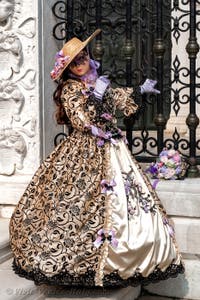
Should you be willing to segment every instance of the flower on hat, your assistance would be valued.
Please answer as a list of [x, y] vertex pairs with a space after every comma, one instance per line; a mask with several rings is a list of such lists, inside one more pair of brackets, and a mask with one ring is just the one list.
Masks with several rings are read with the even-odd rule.
[[60, 51], [56, 53], [55, 60], [55, 64], [53, 69], [50, 73], [51, 78], [54, 79], [59, 75], [61, 71], [65, 66], [67, 61], [69, 61], [70, 57], [71, 56], [64, 56], [63, 50], [60, 50]]

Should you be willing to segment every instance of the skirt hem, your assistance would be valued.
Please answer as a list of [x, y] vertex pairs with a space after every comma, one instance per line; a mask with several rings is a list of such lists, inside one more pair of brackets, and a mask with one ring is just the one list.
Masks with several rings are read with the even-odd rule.
[[172, 277], [177, 277], [179, 273], [184, 273], [184, 267], [182, 263], [180, 265], [170, 264], [165, 271], [161, 271], [159, 268], [155, 268], [155, 270], [147, 277], [143, 277], [140, 273], [136, 273], [132, 276], [127, 279], [121, 278], [118, 272], [113, 272], [104, 276], [103, 279], [103, 287], [95, 286], [95, 270], [89, 270], [84, 274], [77, 276], [71, 275], [69, 272], [63, 271], [51, 277], [48, 277], [39, 270], [27, 271], [17, 264], [16, 260], [14, 258], [13, 263], [13, 271], [21, 277], [34, 281], [36, 285], [48, 284], [49, 285], [56, 285], [70, 287], [76, 287], [99, 288], [111, 288], [122, 287], [143, 285], [147, 285], [151, 283], [156, 283], [162, 280], [168, 279]]

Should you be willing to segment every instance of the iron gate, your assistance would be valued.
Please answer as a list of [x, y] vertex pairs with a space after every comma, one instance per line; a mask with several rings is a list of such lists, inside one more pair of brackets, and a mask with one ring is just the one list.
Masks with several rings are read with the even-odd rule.
[[[143, 97], [143, 108], [138, 115], [124, 120], [119, 113], [118, 118], [119, 126], [126, 131], [130, 149], [139, 161], [154, 161], [163, 147], [178, 149], [188, 160], [190, 164], [189, 174], [194, 177], [198, 175], [197, 165], [200, 161], [200, 156], [196, 155], [200, 148], [200, 141], [196, 137], [196, 131], [199, 121], [196, 112], [196, 107], [199, 103], [198, 85], [196, 81], [200, 76], [196, 61], [199, 48], [196, 37], [197, 32], [200, 31], [200, 22], [199, 18], [200, 12], [200, 1], [190, 0], [175, 1], [163, 0], [134, 1], [130, 0], [67, 0], [63, 1], [55, 1], [52, 11], [57, 21], [53, 29], [53, 37], [64, 42], [74, 36], [84, 39], [90, 35], [96, 28], [101, 28], [102, 32], [90, 46], [94, 57], [101, 62], [100, 73], [109, 75], [114, 86], [134, 86], [148, 77], [157, 79], [161, 95]], [[189, 139], [183, 138], [174, 125], [174, 131], [170, 137], [165, 138], [164, 133], [171, 109], [177, 117], [182, 105], [190, 105], [186, 122], [189, 129]], [[178, 55], [171, 57], [173, 43], [178, 44], [181, 36], [188, 32], [189, 37], [186, 49], [189, 60], [189, 68], [182, 64]], [[60, 133], [55, 138], [55, 145], [58, 140], [64, 133]], [[183, 82], [182, 77], [187, 79]]]

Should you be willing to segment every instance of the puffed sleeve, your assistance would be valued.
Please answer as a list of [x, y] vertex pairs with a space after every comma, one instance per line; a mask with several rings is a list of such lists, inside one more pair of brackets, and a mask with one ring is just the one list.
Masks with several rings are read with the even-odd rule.
[[138, 106], [134, 101], [134, 100], [137, 94], [138, 97], [138, 91], [137, 91], [132, 88], [128, 88], [118, 88], [112, 89], [113, 91], [115, 104], [117, 109], [121, 110], [124, 114], [125, 116], [129, 116], [137, 111], [138, 107]]
[[82, 84], [78, 81], [74, 80], [68, 80], [64, 86], [62, 92], [61, 96], [61, 100], [62, 104], [71, 123], [73, 128], [74, 128], [81, 131], [88, 131], [88, 128], [85, 126], [90, 124], [90, 120], [88, 114], [84, 110], [85, 97], [83, 93], [82, 92], [83, 88]]

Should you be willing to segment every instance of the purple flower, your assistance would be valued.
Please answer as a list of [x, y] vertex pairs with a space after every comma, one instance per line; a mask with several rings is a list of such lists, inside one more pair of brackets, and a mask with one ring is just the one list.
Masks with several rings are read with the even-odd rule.
[[177, 151], [173, 157], [173, 159], [176, 163], [180, 163], [181, 161], [181, 157], [179, 153]]
[[179, 175], [180, 174], [182, 170], [180, 166], [178, 166], [175, 170], [176, 175]]
[[116, 145], [118, 143], [117, 140], [116, 140], [112, 138], [111, 137], [110, 142], [114, 145]]
[[105, 179], [104, 179], [102, 180], [101, 181], [102, 193], [113, 192], [114, 190], [115, 185], [116, 187], [116, 183], [114, 179], [113, 179], [110, 181], [109, 181]]
[[112, 116], [112, 115], [108, 113], [104, 113], [100, 116], [103, 118], [109, 121], [111, 121], [113, 117]]
[[105, 238], [104, 230], [102, 229], [100, 229], [97, 233], [97, 237], [93, 244], [94, 244], [95, 247], [98, 248], [100, 247], [103, 242], [104, 242]]
[[153, 163], [146, 171], [152, 174], [153, 175], [157, 174], [158, 170], [156, 166], [157, 165], [153, 165]]
[[160, 153], [159, 157], [160, 156], [168, 156], [168, 150], [167, 149], [163, 149]]
[[82, 89], [81, 92], [83, 95], [88, 96], [92, 94], [92, 90], [90, 89]]
[[99, 134], [99, 128], [93, 125], [91, 125], [90, 129], [91, 127], [91, 131], [94, 136], [98, 136]]
[[149, 207], [147, 203], [146, 202], [143, 206], [143, 208], [146, 214], [147, 213], [149, 212]]
[[167, 179], [175, 179], [174, 174], [175, 176], [175, 170], [172, 168], [168, 168], [164, 175], [164, 178]]
[[99, 138], [97, 141], [97, 146], [102, 147], [105, 143], [105, 141], [104, 140]]
[[125, 192], [127, 196], [130, 194], [130, 190], [131, 186], [129, 179], [128, 178], [125, 182], [125, 186], [124, 184], [125, 188]]
[[160, 161], [163, 163], [167, 163], [168, 161], [168, 157], [164, 155], [162, 156], [160, 156]]
[[105, 134], [105, 138], [107, 139], [111, 139], [112, 137], [112, 133], [109, 131], [108, 130]]
[[153, 178], [156, 178], [170, 180], [174, 180], [178, 178], [178, 176], [182, 171], [182, 163], [181, 156], [179, 152], [172, 149], [168, 150], [166, 149], [162, 149], [164, 150], [160, 153], [158, 161], [150, 166], [146, 171], [147, 172], [151, 174]]
[[118, 245], [118, 242], [116, 238], [115, 237], [115, 231], [113, 229], [109, 230], [100, 229], [97, 233], [97, 237], [93, 244], [95, 244], [93, 245], [97, 248], [99, 248], [107, 238], [108, 242], [109, 240], [111, 244], [115, 249]]
[[168, 156], [169, 158], [173, 157], [176, 153], [176, 151], [172, 149], [168, 150]]
[[167, 173], [167, 168], [164, 164], [160, 169], [159, 171], [162, 173], [165, 173], [163, 174]]
[[166, 226], [171, 237], [174, 237], [175, 233], [173, 226], [169, 223], [169, 220], [165, 217], [163, 217], [163, 224]]
[[55, 60], [55, 64], [53, 69], [50, 73], [52, 79], [55, 79], [59, 74], [66, 64], [66, 63], [70, 58], [70, 56], [64, 56], [64, 54], [62, 50], [60, 50], [60, 51], [56, 53]]
[[118, 244], [118, 242], [116, 238], [115, 237], [115, 231], [112, 229], [111, 229], [108, 234], [109, 237], [107, 238], [110, 240], [111, 244], [114, 248], [117, 248]]
[[55, 58], [56, 60], [60, 58], [60, 57], [64, 57], [64, 55], [63, 50], [60, 50], [60, 51], [56, 53]]
[[159, 181], [159, 179], [158, 179], [154, 180], [154, 181], [152, 185], [152, 188], [155, 189], [156, 189], [156, 187]]
[[92, 134], [100, 138], [104, 139], [108, 139], [108, 135], [106, 135], [105, 131], [104, 133], [102, 129], [92, 125], [91, 127], [92, 129]]

